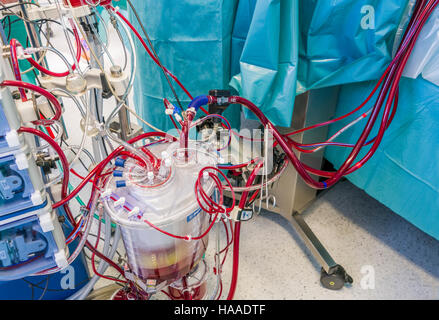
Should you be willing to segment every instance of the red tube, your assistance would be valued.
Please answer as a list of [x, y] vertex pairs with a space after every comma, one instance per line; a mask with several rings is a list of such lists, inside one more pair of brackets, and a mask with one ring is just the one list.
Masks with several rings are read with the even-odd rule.
[[[383, 137], [385, 130], [388, 126], [388, 119], [392, 101], [395, 96], [398, 89], [398, 85], [405, 66], [413, 49], [422, 28], [431, 13], [437, 5], [437, 0], [435, 3], [431, 2], [427, 6], [421, 15], [420, 27], [416, 31], [410, 42], [407, 53], [403, 57], [399, 67], [396, 72], [396, 76], [391, 88], [389, 97], [387, 100], [386, 105], [381, 124], [380, 129], [372, 147], [364, 158], [347, 170], [343, 175], [347, 175], [359, 169], [371, 158], [376, 151]], [[334, 177], [334, 173], [325, 171], [317, 170], [306, 165], [303, 166], [307, 171], [321, 176], [330, 178]], [[396, 105], [389, 119], [393, 119], [395, 112]]]
[[389, 66], [385, 71], [372, 91], [363, 103], [353, 110], [348, 113], [344, 115], [328, 121], [303, 128], [287, 134], [285, 135], [288, 136], [295, 135], [299, 133], [320, 127], [329, 125], [331, 124], [339, 121], [346, 118], [355, 113], [361, 109], [368, 103], [375, 93], [390, 70]]
[[[288, 136], [290, 135], [284, 135], [284, 136], [291, 144], [296, 150], [305, 153], [313, 153], [319, 150], [318, 149], [317, 147], [322, 145], [328, 146], [332, 146], [349, 147], [353, 148], [354, 146], [353, 144], [349, 144], [336, 142], [328, 142], [330, 141], [315, 143], [305, 144], [299, 143], [293, 140]], [[398, 102], [399, 96], [398, 91], [395, 95], [394, 102], [394, 108], [392, 109], [392, 113], [386, 124], [386, 131], [392, 122], [396, 113]], [[367, 146], [373, 143], [376, 139], [376, 137], [364, 144], [363, 147]], [[314, 147], [312, 146], [316, 146], [316, 148], [314, 149], [302, 149], [302, 147]], [[278, 145], [275, 141], [274, 146]]]
[[[40, 71], [48, 75], [55, 77], [65, 77], [69, 75], [71, 73], [68, 71], [60, 73], [54, 72], [53, 72], [45, 68], [32, 58], [27, 58], [30, 64]], [[69, 19], [70, 23], [71, 23], [75, 38], [77, 48], [76, 59], [78, 63], [81, 59], [82, 47], [78, 31], [75, 25], [71, 19]], [[73, 64], [71, 68], [72, 68], [72, 71], [76, 70], [76, 64]]]
[[227, 300], [233, 300], [234, 295], [236, 290], [239, 266], [239, 249], [240, 233], [241, 223], [242, 222], [239, 221], [235, 222], [234, 238], [233, 253], [233, 263], [232, 278], [229, 291], [227, 298]]
[[[329, 121], [308, 127], [286, 134], [286, 136], [290, 136], [309, 130], [319, 127], [331, 124], [341, 120], [347, 117], [360, 110], [371, 98], [375, 93], [377, 89], [388, 73], [391, 67], [397, 60], [392, 60], [391, 64], [388, 66], [371, 93], [361, 105], [352, 111], [344, 115]], [[420, 11], [424, 6], [427, 1], [423, 0], [421, 1], [417, 1], [414, 11], [407, 27], [404, 34], [403, 39], [404, 40], [411, 29], [414, 23], [417, 19], [418, 21], [420, 14], [422, 18], [422, 11]], [[312, 153], [313, 151], [301, 149], [296, 146], [306, 146], [292, 141], [296, 150], [306, 153]], [[387, 126], [388, 127], [392, 121], [395, 114], [396, 107], [393, 110]], [[405, 43], [403, 47], [403, 42], [400, 43], [399, 49], [405, 49], [407, 45]], [[329, 144], [330, 145], [334, 145], [345, 146], [349, 147], [349, 145], [340, 144], [336, 143]], [[397, 104], [397, 94], [395, 97], [395, 107]], [[371, 142], [367, 144], [366, 145], [370, 144]]]
[[117, 14], [133, 32], [141, 43], [153, 61], [167, 73], [180, 87], [188, 96], [191, 99], [193, 99], [192, 95], [189, 92], [178, 79], [177, 77], [170, 72], [167, 68], [162, 65], [152, 53], [149, 48], [148, 46], [134, 26], [132, 25], [128, 19], [113, 7], [111, 5], [107, 7]]
[[38, 125], [42, 125], [47, 124], [50, 120], [54, 120], [58, 121], [62, 115], [62, 108], [59, 102], [55, 96], [46, 90], [42, 88], [32, 84], [26, 82], [20, 81], [5, 80], [0, 83], [0, 86], [4, 87], [4, 86], [8, 87], [9, 86], [27, 89], [34, 91], [42, 95], [48, 99], [53, 105], [55, 109], [55, 114], [53, 118], [49, 120], [44, 120], [33, 122]]
[[106, 262], [110, 265], [121, 274], [124, 275], [124, 271], [115, 263], [111, 260], [105, 256], [91, 245], [88, 241], [85, 243], [85, 247], [86, 245], [88, 249], [95, 253], [98, 257]]
[[[73, 7], [79, 7], [84, 5], [88, 5], [85, 0], [63, 0], [65, 6], [67, 6], [71, 5]], [[99, 4], [99, 1], [98, 1], [94, 4]]]
[[55, 150], [58, 155], [62, 165], [63, 169], [63, 174], [62, 195], [64, 197], [67, 195], [69, 178], [69, 164], [65, 155], [63, 151], [59, 145], [50, 137], [46, 134], [36, 129], [32, 128], [24, 127], [20, 127], [18, 130], [19, 133], [29, 133], [37, 136], [49, 143], [51, 147]]
[[[106, 6], [106, 7], [116, 13], [125, 23], [132, 31], [143, 45], [148, 54], [159, 67], [163, 68], [166, 73], [167, 74], [172, 78], [185, 93], [192, 101], [193, 97], [176, 76], [174, 75], [167, 69], [162, 65], [160, 63], [152, 53], [146, 43], [138, 32], [126, 17], [125, 17], [118, 11], [113, 7], [110, 5]], [[209, 113], [205, 108], [201, 107], [200, 108], [204, 113], [208, 115]], [[224, 123], [222, 127], [225, 127]]]
[[[74, 198], [79, 192], [93, 177], [97, 173], [101, 172], [110, 161], [114, 158], [118, 156], [123, 149], [123, 146], [120, 146], [114, 150], [110, 155], [95, 167], [85, 178], [68, 196], [52, 206], [55, 209], [68, 202]], [[163, 137], [167, 137], [166, 133], [156, 132], [149, 132], [140, 135], [128, 141], [128, 143], [132, 144], [146, 138], [156, 136]], [[96, 183], [97, 185], [97, 181], [95, 179]]]
[[[171, 120], [173, 125], [177, 131], [178, 133], [179, 131], [179, 130], [175, 121], [172, 115], [169, 115], [170, 120]], [[166, 97], [163, 101], [165, 108], [166, 109], [168, 109], [166, 101], [167, 101]]]
[[[195, 185], [195, 192], [197, 201], [199, 205], [202, 209], [208, 213], [213, 213], [220, 212], [228, 214], [233, 210], [235, 201], [235, 194], [233, 190], [232, 186], [229, 180], [223, 172], [214, 167], [204, 167], [199, 173], [198, 178]], [[216, 172], [221, 175], [226, 182], [229, 187], [232, 191], [232, 207], [228, 208], [223, 208], [223, 186], [221, 182], [217, 176], [209, 172], [209, 176], [213, 179], [217, 186], [217, 188], [220, 193], [220, 199], [219, 203], [217, 203], [211, 199], [209, 195], [203, 190], [201, 180], [206, 170], [211, 170]], [[209, 208], [207, 209], [204, 207], [199, 198], [198, 195], [200, 195]]]
[[[17, 40], [15, 39], [11, 39], [10, 42], [10, 52], [12, 64], [13, 69], [15, 77], [17, 81], [22, 81], [19, 65], [17, 55]], [[26, 91], [22, 88], [19, 88], [20, 95], [22, 99], [23, 103], [27, 101]]]
[[[51, 146], [57, 153], [61, 162], [63, 169], [63, 174], [61, 194], [62, 199], [67, 197], [69, 178], [69, 164], [65, 155], [63, 151], [59, 145], [50, 137], [44, 133], [34, 128], [20, 127], [18, 131], [20, 133], [24, 132], [25, 133], [29, 133], [37, 136], [44, 140], [51, 145]], [[75, 227], [76, 225], [74, 218], [67, 203], [65, 203], [64, 208], [69, 219], [73, 226]]]

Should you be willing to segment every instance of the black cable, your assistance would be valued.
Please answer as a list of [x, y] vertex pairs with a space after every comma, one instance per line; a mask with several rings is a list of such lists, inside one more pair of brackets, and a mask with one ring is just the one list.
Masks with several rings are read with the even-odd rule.
[[42, 293], [38, 299], [38, 300], [42, 300], [46, 293], [48, 288], [50, 275], [47, 275], [46, 284]]
[[[81, 158], [79, 156], [78, 160], [86, 171], [90, 170], [89, 169], [85, 164]], [[70, 146], [65, 139], [62, 138], [61, 140], [61, 144], [60, 145], [64, 144], [63, 143], [69, 148], [70, 148]], [[73, 149], [72, 147], [71, 149], [68, 149], [76, 156], [77, 154]]]
[[[11, 36], [12, 25], [17, 22], [22, 21], [24, 21], [19, 17], [11, 22], [10, 14], [1, 19], [2, 26], [5, 33], [6, 33], [6, 29], [8, 29], [7, 41], [8, 42], [4, 44], [8, 44]], [[8, 25], [6, 25], [6, 20], [8, 23]], [[6, 34], [5, 35], [6, 37]]]
[[[115, 254], [116, 253], [118, 257], [118, 263], [125, 262], [126, 262], [126, 255], [127, 254], [123, 255], [118, 251], [120, 250], [116, 250]], [[88, 248], [84, 247], [83, 253], [87, 260], [91, 261], [91, 256], [90, 256], [86, 253], [87, 249], [91, 254], [93, 252]], [[93, 237], [95, 237], [97, 236], [93, 234], [89, 234]], [[103, 242], [104, 238], [104, 237], [100, 237], [100, 238]], [[95, 257], [95, 259], [99, 259], [99, 257]]]
[[[0, 4], [2, 7], [1, 9], [0, 7], [0, 11], [5, 10], [6, 10], [13, 12], [9, 9], [19, 6], [21, 6], [23, 3], [24, 5], [28, 4], [33, 5], [39, 7], [40, 7], [40, 5], [36, 3], [29, 1], [28, 2], [24, 2], [15, 4], [9, 6], [5, 6], [1, 1]], [[13, 14], [15, 14], [14, 12]]]
[[[38, 30], [39, 34], [43, 34], [43, 35], [47, 41], [48, 46], [55, 47], [50, 41], [50, 37], [43, 31], [43, 24], [48, 22], [52, 20], [50, 19], [40, 19], [42, 20], [37, 20], [32, 23], [38, 28]], [[67, 28], [67, 30], [71, 32], [73, 35], [73, 31]]]
[[9, 15], [8, 17], [8, 36], [7, 40], [9, 41], [11, 36], [12, 24], [12, 23], [16, 23], [14, 22], [19, 21], [19, 19], [14, 20], [16, 21], [11, 22], [11, 19]]
[[167, 74], [163, 65], [158, 56], [146, 30], [135, 8], [131, 2], [130, 0], [127, 0], [127, 2], [131, 8], [145, 36], [146, 37], [149, 44], [154, 55], [159, 63], [159, 65], [165, 77], [179, 106], [183, 111], [184, 109], [173, 86], [169, 78], [168, 74]]
[[[24, 278], [20, 280], [22, 280], [31, 286], [32, 289], [35, 288], [43, 290], [45, 289], [38, 284], [32, 283], [32, 282], [27, 280]], [[58, 292], [69, 291], [73, 289], [55, 289], [47, 288], [46, 291], [49, 292]], [[89, 281], [89, 280], [87, 277], [86, 279], [75, 285], [78, 287], [85, 283]]]

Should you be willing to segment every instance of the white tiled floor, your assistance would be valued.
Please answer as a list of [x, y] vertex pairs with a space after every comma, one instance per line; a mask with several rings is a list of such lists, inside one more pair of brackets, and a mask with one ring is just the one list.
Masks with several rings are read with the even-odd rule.
[[[354, 279], [353, 287], [334, 292], [322, 288], [319, 281], [320, 267], [314, 260], [294, 230], [286, 220], [275, 214], [265, 213], [244, 224], [242, 228], [239, 280], [236, 295], [236, 299], [439, 299], [439, 242], [419, 230], [345, 180], [320, 198], [304, 213], [305, 219], [333, 256], [336, 261], [344, 266]], [[366, 290], [361, 288], [362, 270], [366, 266], [372, 266], [375, 272], [375, 290]], [[74, 107], [66, 101], [66, 109], [69, 116], [67, 125], [72, 130], [78, 130], [79, 115]], [[229, 286], [231, 254], [223, 272], [225, 289]], [[80, 136], [71, 134], [71, 143], [79, 144]], [[101, 279], [96, 287], [106, 286], [108, 282]], [[114, 60], [120, 59], [121, 52], [116, 50]], [[105, 108], [110, 108], [113, 102], [107, 102]], [[118, 45], [117, 40], [112, 40], [113, 45]]]

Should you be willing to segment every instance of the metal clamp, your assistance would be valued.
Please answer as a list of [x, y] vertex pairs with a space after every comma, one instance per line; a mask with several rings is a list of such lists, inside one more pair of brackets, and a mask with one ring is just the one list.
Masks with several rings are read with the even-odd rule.
[[[88, 90], [93, 89], [103, 90], [102, 75], [101, 70], [96, 68], [92, 68], [85, 73], [83, 77], [86, 83], [86, 89], [78, 93], [74, 92], [73, 94], [76, 96], [82, 96], [86, 94]], [[120, 74], [106, 73], [106, 77], [108, 80], [114, 91], [117, 96], [123, 96], [129, 83], [129, 76], [125, 71]], [[60, 88], [68, 91], [66, 77], [56, 77], [50, 76], [44, 75], [46, 76], [39, 76], [38, 78], [42, 86], [43, 87], [49, 90], [53, 90], [56, 88]], [[67, 97], [69, 96], [61, 91], [56, 95]]]

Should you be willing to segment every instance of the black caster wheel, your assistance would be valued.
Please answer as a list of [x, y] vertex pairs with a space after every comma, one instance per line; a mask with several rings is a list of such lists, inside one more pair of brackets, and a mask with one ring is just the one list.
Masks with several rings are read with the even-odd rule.
[[336, 265], [330, 269], [328, 273], [322, 268], [321, 272], [321, 276], [320, 280], [322, 285], [326, 288], [332, 290], [339, 290], [343, 288], [347, 284], [352, 284], [353, 280], [351, 276], [349, 276], [342, 266]]

